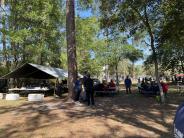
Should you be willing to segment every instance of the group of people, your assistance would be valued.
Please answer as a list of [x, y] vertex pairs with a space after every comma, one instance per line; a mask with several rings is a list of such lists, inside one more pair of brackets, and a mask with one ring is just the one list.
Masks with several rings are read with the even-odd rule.
[[116, 84], [115, 84], [113, 79], [111, 79], [111, 81], [109, 83], [105, 80], [102, 81], [102, 83], [100, 83], [95, 86], [95, 90], [98, 91], [115, 91], [116, 89]]
[[[143, 78], [142, 81], [139, 79], [138, 80], [138, 88], [140, 93], [149, 92], [151, 92], [153, 94], [159, 94], [160, 90], [158, 85], [155, 81], [149, 80], [145, 78]], [[162, 89], [165, 95], [166, 96], [167, 96], [168, 86], [168, 85], [165, 81], [161, 81], [161, 83]]]
[[[96, 82], [94, 87], [94, 85], [93, 78], [92, 80], [89, 73], [85, 73], [85, 74], [82, 79], [78, 76], [76, 81], [75, 84], [74, 90], [75, 92], [75, 101], [80, 101], [78, 100], [87, 101], [88, 105], [93, 105], [95, 104], [94, 99], [94, 91], [104, 91], [109, 90], [107, 91], [112, 91], [116, 90], [116, 85], [112, 79], [111, 80], [108, 84], [106, 81], [103, 81], [97, 85], [96, 86]], [[156, 82], [146, 78], [141, 79], [143, 80], [138, 79], [138, 89], [140, 93], [145, 94], [152, 94], [156, 95], [160, 92], [158, 84]], [[126, 93], [132, 93], [131, 89], [132, 83], [132, 81], [129, 76], [127, 76], [124, 81], [125, 87], [126, 89]], [[161, 81], [161, 83], [162, 89], [165, 95], [166, 96], [167, 96], [168, 86], [164, 81]], [[62, 87], [61, 86], [63, 85], [58, 85], [57, 89], [59, 90], [57, 91], [61, 91]], [[64, 82], [61, 83], [64, 84]]]
[[[138, 80], [138, 89], [140, 93], [149, 93], [149, 94], [151, 93], [157, 95], [155, 94], [159, 94], [160, 91], [159, 88], [158, 84], [156, 82], [146, 78], [143, 78], [142, 81], [139, 79]], [[124, 81], [125, 86], [127, 95], [129, 93], [131, 93], [131, 90], [132, 82], [131, 80], [128, 75]], [[165, 96], [167, 97], [168, 88], [168, 84], [164, 81], [161, 81], [162, 90], [163, 90]]]
[[142, 81], [139, 79], [138, 80], [138, 86], [139, 92], [143, 91], [147, 91], [158, 92], [159, 91], [159, 87], [156, 82], [155, 84], [155, 81], [150, 81], [146, 79], [143, 78]]
[[76, 79], [74, 90], [75, 88], [75, 101], [79, 101], [80, 100], [80, 96], [82, 96], [81, 93], [83, 90], [83, 97], [82, 97], [84, 101], [87, 100], [88, 107], [90, 105], [95, 105], [94, 96], [94, 84], [92, 79], [91, 78], [89, 73], [85, 73], [84, 77], [82, 79], [79, 77], [77, 77], [77, 81]]
[[68, 91], [67, 84], [67, 80], [65, 79], [66, 80], [61, 80], [57, 79], [56, 82], [55, 94], [60, 97], [63, 95], [61, 94]]

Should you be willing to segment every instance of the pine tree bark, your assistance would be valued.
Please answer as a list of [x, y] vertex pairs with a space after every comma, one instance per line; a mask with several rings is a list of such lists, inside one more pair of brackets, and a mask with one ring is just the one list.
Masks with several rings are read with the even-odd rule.
[[[6, 25], [5, 17], [5, 13], [4, 12], [6, 11], [4, 11], [2, 13], [2, 18], [3, 24], [2, 22], [3, 29], [2, 34], [2, 38], [3, 52], [3, 60], [5, 63], [5, 65], [8, 71], [9, 71], [8, 56], [7, 56], [6, 41], [6, 35], [5, 31]], [[0, 5], [3, 9], [4, 10], [5, 9], [4, 2], [4, 0], [0, 0]]]
[[132, 64], [132, 68], [131, 77], [134, 78], [134, 67], [135, 63], [133, 61]]
[[[2, 37], [3, 51], [3, 60], [5, 63], [5, 65], [8, 71], [9, 71], [8, 57], [7, 55], [6, 42], [6, 36], [5, 32], [2, 33]], [[3, 27], [5, 27], [4, 25]]]
[[76, 53], [75, 30], [75, 11], [74, 0], [66, 0], [66, 29], [67, 45], [67, 51], [68, 67], [68, 92], [69, 90], [68, 98], [70, 99], [74, 99], [75, 97], [74, 91], [74, 87], [77, 76], [77, 70]]
[[[9, 14], [12, 14], [12, 18], [10, 23], [9, 24], [9, 28], [12, 32], [16, 32], [18, 29], [18, 25], [17, 18], [18, 14], [15, 9], [17, 2], [17, 0], [14, 1], [13, 0], [10, 8], [10, 12], [12, 12]], [[16, 68], [18, 65], [18, 56], [19, 58], [18, 51], [18, 46], [19, 44], [14, 42], [12, 38], [10, 41], [11, 49], [11, 54], [13, 58], [13, 68]]]
[[116, 85], [118, 89], [119, 92], [119, 82], [118, 69], [118, 62], [115, 66], [115, 70], [116, 78]]

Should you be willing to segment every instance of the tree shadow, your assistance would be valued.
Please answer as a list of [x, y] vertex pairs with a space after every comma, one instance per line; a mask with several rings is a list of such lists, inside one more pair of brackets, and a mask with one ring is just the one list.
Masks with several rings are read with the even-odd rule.
[[[24, 136], [18, 134], [26, 133], [30, 133], [30, 135], [25, 135], [29, 137], [29, 136], [32, 137], [32, 132], [40, 128], [43, 128], [47, 126], [52, 125], [53, 122], [50, 120], [58, 120], [59, 118], [57, 114], [50, 113], [52, 112], [51, 107], [47, 105], [46, 106], [46, 102], [29, 102], [27, 102], [17, 107], [12, 107], [4, 106], [6, 107], [1, 107], [0, 114], [1, 112], [1, 118], [3, 118], [3, 113], [6, 117], [6, 115], [11, 116], [11, 118], [12, 124], [11, 122], [0, 128], [0, 137], [4, 138], [13, 137], [24, 137]], [[48, 101], [47, 102], [48, 103], [51, 103], [53, 104], [57, 101], [53, 99], [52, 99]], [[39, 135], [44, 136], [45, 133]], [[43, 125], [43, 122], [47, 122], [45, 123]], [[19, 120], [23, 120], [24, 121], [19, 121]], [[25, 122], [23, 125], [22, 122]]]
[[[150, 137], [155, 135], [155, 137], [173, 137], [172, 125], [172, 121], [178, 104], [179, 104], [180, 100], [172, 100], [175, 98], [172, 97], [167, 104], [163, 105], [158, 104], [155, 99], [151, 97], [145, 97], [134, 94], [129, 95], [121, 93], [114, 97], [96, 97], [96, 107], [89, 107], [84, 104], [82, 105], [78, 105], [74, 103], [68, 103], [61, 99], [50, 99], [44, 102], [40, 102], [32, 103], [28, 102], [16, 107], [9, 108], [8, 106], [2, 107], [0, 111], [1, 115], [5, 115], [9, 114], [15, 118], [12, 118], [12, 123], [7, 124], [0, 128], [0, 137], [4, 138], [13, 137], [20, 137], [24, 134], [26, 134], [26, 137], [32, 137], [37, 136], [35, 132], [39, 129], [44, 129], [48, 127], [57, 125], [63, 122], [73, 124], [80, 120], [91, 118], [99, 119], [103, 119], [105, 121], [100, 121], [107, 130], [107, 132], [103, 134], [96, 134], [90, 131], [88, 132], [85, 130], [68, 130], [68, 137], [77, 137], [80, 135], [85, 136], [87, 132], [89, 137], [126, 137], [130, 138], [143, 137]], [[107, 120], [111, 120], [120, 124], [121, 125], [112, 125], [107, 122]], [[44, 137], [48, 137], [46, 132], [39, 132], [39, 136]], [[18, 119], [23, 119], [24, 124], [21, 125], [22, 121], [16, 121]], [[64, 114], [67, 118], [63, 118], [60, 113]], [[143, 135], [144, 132], [150, 132], [146, 135]], [[19, 116], [23, 117], [24, 118], [19, 118]], [[135, 129], [136, 133], [135, 131], [130, 129]], [[123, 128], [124, 125], [126, 129]], [[62, 134], [59, 136], [62, 137]]]
[[[151, 97], [143, 97], [135, 95], [134, 94], [135, 98], [131, 95], [119, 95], [119, 98], [113, 98], [109, 97], [104, 99], [100, 101], [98, 101], [97, 107], [91, 110], [87, 110], [79, 111], [75, 110], [75, 109], [67, 111], [66, 113], [69, 118], [77, 119], [89, 117], [93, 116], [96, 117], [103, 117], [107, 119], [111, 119], [115, 121], [120, 122], [123, 124], [127, 124], [147, 131], [153, 132], [153, 134], [157, 134], [161, 137], [173, 137], [172, 122], [168, 122], [166, 118], [173, 118], [175, 113], [176, 109], [177, 106], [172, 106], [172, 104], [178, 104], [178, 102], [176, 101], [164, 105], [157, 104], [155, 99]], [[139, 133], [137, 136], [135, 135], [131, 137], [140, 137]], [[113, 132], [113, 128], [109, 129]], [[117, 135], [113, 135], [111, 136], [117, 137]], [[156, 123], [157, 127], [153, 126]], [[107, 125], [106, 123], [106, 127], [110, 127]]]

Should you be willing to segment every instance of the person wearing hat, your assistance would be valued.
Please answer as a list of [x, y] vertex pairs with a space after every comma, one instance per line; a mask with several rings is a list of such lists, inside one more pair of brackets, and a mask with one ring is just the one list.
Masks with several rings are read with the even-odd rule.
[[179, 107], [176, 113], [174, 121], [174, 137], [177, 138], [184, 138], [184, 103], [182, 103]]

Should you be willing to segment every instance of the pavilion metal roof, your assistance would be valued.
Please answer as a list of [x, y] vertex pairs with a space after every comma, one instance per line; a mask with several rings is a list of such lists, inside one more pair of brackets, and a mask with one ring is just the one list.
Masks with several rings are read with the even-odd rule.
[[28, 63], [26, 63], [24, 64], [13, 71], [9, 73], [2, 77], [3, 78], [28, 78], [45, 79], [49, 79], [60, 78], [64, 78], [68, 77], [68, 71], [67, 71], [63, 69], [50, 67], [36, 64]]

